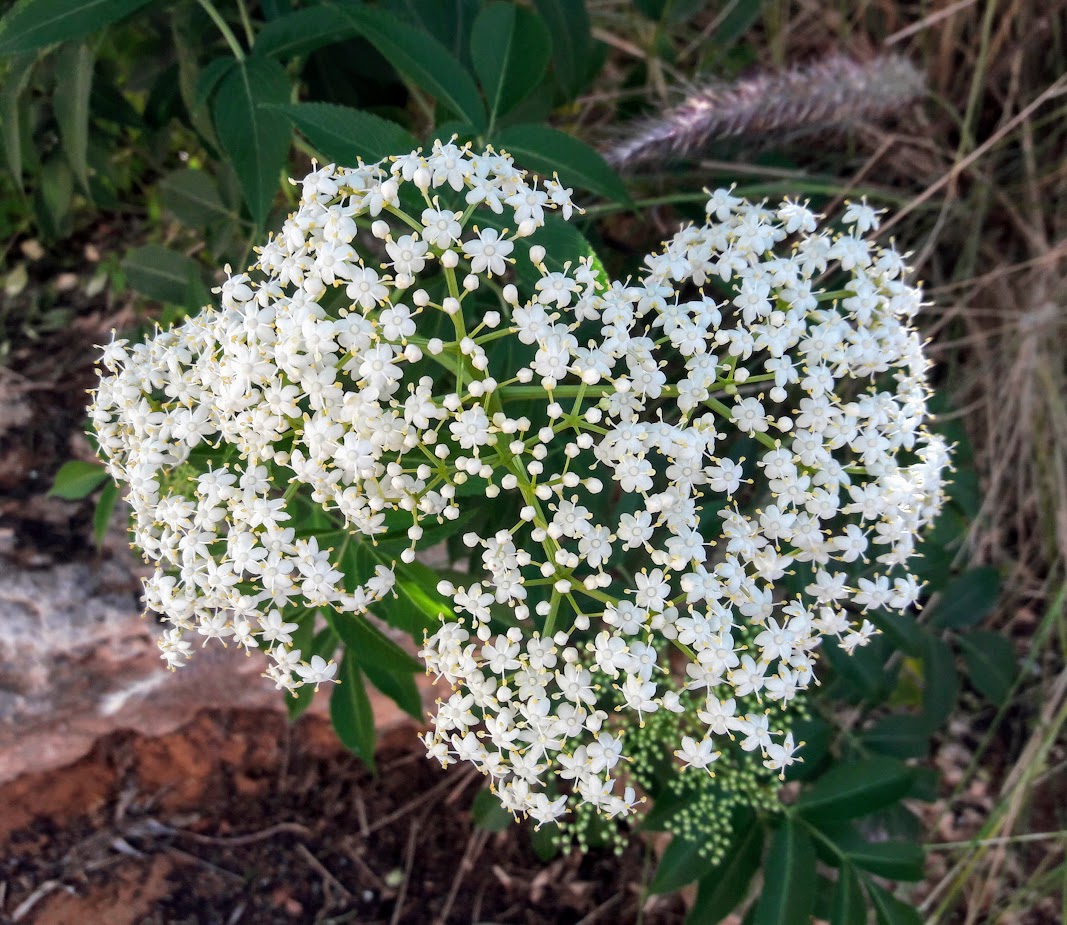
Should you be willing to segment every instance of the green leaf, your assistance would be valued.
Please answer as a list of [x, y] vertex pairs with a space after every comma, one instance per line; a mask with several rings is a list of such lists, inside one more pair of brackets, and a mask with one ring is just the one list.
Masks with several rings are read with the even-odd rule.
[[216, 221], [232, 219], [236, 217], [223, 203], [214, 180], [205, 170], [183, 168], [167, 174], [159, 183], [159, 190], [162, 203], [184, 224], [192, 228], [201, 230]]
[[489, 104], [490, 126], [494, 125], [498, 117], [510, 111], [536, 87], [545, 73], [551, 53], [551, 38], [544, 22], [535, 12], [511, 3], [493, 3], [483, 9], [474, 23], [471, 35], [471, 48], [473, 65]]
[[246, 203], [257, 226], [263, 226], [279, 185], [279, 174], [285, 164], [290, 144], [291, 128], [285, 115], [264, 105], [288, 102], [290, 90], [289, 79], [283, 67], [271, 58], [247, 57], [236, 65], [222, 80], [215, 97], [213, 114], [216, 133], [223, 148], [231, 160], [239, 178]]
[[374, 758], [376, 740], [373, 710], [366, 691], [362, 674], [356, 660], [350, 653], [346, 653], [339, 668], [339, 683], [335, 684], [330, 703], [330, 712], [333, 725], [342, 743], [365, 762], [372, 772], [376, 773]]
[[102, 547], [112, 515], [119, 497], [118, 485], [113, 479], [109, 479], [103, 487], [94, 512], [93, 525], [94, 540], [98, 550]]
[[205, 66], [196, 79], [194, 102], [194, 107], [198, 108], [208, 105], [211, 101], [222, 80], [237, 66], [237, 62], [230, 56], [225, 56], [214, 59]]
[[530, 842], [535, 854], [543, 863], [551, 860], [560, 854], [560, 846], [556, 840], [557, 827], [550, 825], [535, 827], [530, 833]]
[[896, 898], [885, 889], [872, 882], [868, 882], [867, 887], [876, 915], [879, 925], [922, 925], [922, 918], [914, 907]]
[[819, 716], [810, 716], [805, 719], [799, 719], [791, 725], [796, 741], [804, 743], [799, 753], [802, 760], [795, 763], [786, 770], [786, 780], [809, 781], [819, 776], [824, 761], [829, 753], [832, 733], [830, 724]]
[[904, 715], [887, 715], [878, 720], [872, 727], [861, 735], [861, 741], [872, 751], [901, 758], [921, 758], [927, 756], [929, 749], [929, 733], [924, 719], [918, 716]]
[[841, 866], [834, 892], [830, 925], [867, 925], [867, 907], [856, 870], [851, 864], [846, 863]]
[[923, 879], [925, 857], [922, 847], [914, 842], [897, 840], [873, 842], [866, 840], [853, 825], [822, 829], [823, 833], [853, 865], [863, 870], [894, 880], [919, 880]]
[[942, 726], [955, 707], [959, 692], [959, 678], [956, 666], [956, 658], [950, 647], [939, 637], [929, 634], [924, 638], [923, 665], [923, 695], [922, 704], [923, 718], [930, 732]]
[[418, 143], [402, 126], [366, 112], [349, 107], [327, 103], [300, 103], [269, 107], [286, 115], [317, 150], [330, 161], [347, 166], [354, 165], [358, 156], [369, 162], [376, 162], [390, 155], [402, 154], [417, 147]]
[[338, 9], [339, 16], [356, 27], [401, 74], [419, 88], [429, 93], [454, 113], [463, 117], [480, 132], [485, 128], [485, 109], [473, 79], [452, 53], [430, 34], [406, 24], [384, 11], [373, 9], [347, 9]]
[[553, 69], [556, 80], [567, 99], [572, 99], [579, 94], [587, 82], [588, 72], [587, 64], [591, 57], [593, 41], [589, 17], [584, 0], [535, 0], [535, 5], [548, 26], [553, 42]]
[[938, 627], [962, 628], [976, 626], [993, 610], [999, 597], [1001, 585], [999, 572], [994, 567], [983, 567], [966, 572], [944, 589], [930, 616], [931, 625]]
[[501, 832], [511, 826], [514, 820], [510, 812], [504, 808], [499, 799], [488, 787], [484, 787], [476, 794], [471, 807], [471, 815], [476, 826], [490, 832]]
[[424, 720], [424, 710], [421, 695], [413, 673], [406, 671], [395, 671], [383, 666], [372, 659], [361, 659], [360, 663], [367, 677], [376, 688], [390, 698], [401, 709], [418, 721]]
[[144, 128], [144, 121], [140, 114], [131, 104], [124, 93], [118, 88], [111, 75], [104, 73], [94, 73], [90, 97], [89, 106], [94, 119], [111, 122], [116, 125], [139, 130]]
[[881, 636], [876, 636], [869, 644], [850, 653], [845, 652], [839, 643], [833, 639], [824, 645], [824, 651], [837, 680], [857, 699], [861, 698], [873, 702], [882, 702], [888, 694], [887, 677], [880, 651], [885, 643]]
[[82, 500], [88, 496], [108, 478], [108, 472], [102, 464], [74, 460], [66, 463], [60, 468], [47, 495], [68, 500]]
[[[304, 659], [310, 661], [313, 656], [317, 655], [329, 660], [337, 649], [338, 638], [332, 627], [326, 626], [317, 633], [302, 652]], [[294, 721], [300, 717], [310, 706], [313, 701], [315, 693], [315, 684], [305, 684], [285, 699], [289, 720]], [[314, 625], [314, 616], [306, 623], [310, 630]]]
[[403, 623], [395, 624], [421, 638], [422, 629], [436, 629], [442, 619], [453, 622], [456, 618], [451, 600], [437, 591], [438, 578], [434, 571], [419, 562], [407, 563], [398, 562], [394, 567], [396, 578], [395, 588], [399, 599], [397, 603], [402, 610]]
[[409, 673], [423, 671], [423, 665], [375, 626], [364, 616], [358, 614], [338, 613], [326, 613], [327, 619], [346, 646], [346, 651], [354, 657], [363, 665], [372, 661], [388, 671]]
[[[666, 16], [666, 22], [681, 22], [691, 17], [704, 6], [704, 0], [634, 0], [634, 4], [645, 16], [654, 21], [659, 21]], [[758, 8], [759, 3], [752, 4]]]
[[912, 656], [918, 656], [922, 653], [924, 635], [914, 617], [910, 614], [892, 613], [884, 611], [873, 611], [868, 613], [869, 620], [883, 633], [885, 638], [895, 647]]
[[254, 54], [286, 60], [293, 57], [306, 55], [320, 48], [358, 36], [361, 32], [355, 24], [341, 21], [337, 8], [332, 3], [323, 4], [291, 12], [266, 24], [257, 35], [253, 48]]
[[901, 841], [886, 841], [882, 842], [864, 842], [848, 852], [849, 859], [858, 867], [888, 879], [918, 881], [923, 879], [925, 856], [921, 846], [913, 842]]
[[865, 815], [880, 809], [903, 797], [909, 791], [914, 776], [912, 770], [894, 758], [879, 757], [848, 764], [838, 764], [815, 781], [812, 786], [803, 791], [795, 804], [795, 809], [808, 819], [843, 820]]
[[716, 20], [718, 25], [712, 35], [712, 40], [719, 51], [729, 48], [745, 35], [761, 16], [763, 3], [759, 0], [752, 2], [739, 3], [730, 8], [724, 8], [723, 12]]
[[695, 902], [686, 920], [687, 925], [711, 925], [720, 921], [733, 912], [746, 893], [761, 860], [765, 836], [763, 826], [753, 823], [741, 831], [740, 838], [726, 854], [725, 861], [701, 877]]
[[815, 852], [809, 835], [793, 819], [786, 817], [773, 836], [769, 853], [764, 865], [764, 886], [755, 909], [753, 925], [808, 925], [814, 901], [815, 871]]
[[968, 670], [968, 679], [975, 689], [994, 704], [999, 705], [1003, 704], [1011, 690], [1017, 673], [1016, 655], [1013, 645], [1009, 639], [994, 632], [977, 631], [959, 636], [958, 642]]
[[[611, 285], [602, 262], [590, 243], [574, 225], [552, 214], [546, 216], [544, 225], [529, 236], [513, 240], [516, 260], [515, 268], [517, 285], [524, 295], [533, 293], [537, 282], [541, 279], [541, 271], [534, 266], [529, 257], [531, 246], [540, 245], [546, 250], [545, 264], [550, 271], [562, 271], [568, 261], [573, 267], [584, 256], [592, 259], [592, 267], [604, 291]], [[510, 227], [507, 217], [488, 214], [479, 217], [481, 224], [498, 228], [502, 231]]]
[[89, 105], [95, 56], [94, 52], [87, 44], [70, 44], [61, 49], [56, 59], [57, 85], [54, 92], [52, 102], [64, 151], [70, 166], [82, 189], [87, 192], [89, 187], [87, 161], [89, 122]]
[[0, 93], [0, 128], [3, 134], [3, 143], [6, 163], [20, 191], [23, 191], [22, 174], [22, 153], [20, 101], [36, 63], [37, 57], [35, 53], [25, 53], [12, 59], [4, 76]]
[[6, 13], [0, 21], [0, 57], [37, 49], [55, 43], [81, 38], [123, 18], [147, 4], [151, 0], [22, 0]]
[[481, 6], [481, 0], [385, 0], [383, 5], [392, 12], [416, 25], [439, 40], [464, 66], [468, 66], [470, 61], [469, 42], [471, 26]]
[[35, 195], [35, 212], [44, 234], [49, 238], [56, 239], [65, 235], [72, 201], [74, 180], [72, 171], [64, 158], [55, 154], [44, 163], [38, 175], [38, 188]]
[[519, 165], [531, 169], [549, 177], [558, 172], [561, 181], [566, 185], [588, 190], [604, 197], [623, 202], [630, 200], [623, 182], [598, 152], [575, 137], [544, 125], [527, 124], [510, 127], [497, 133], [492, 140], [498, 147], [507, 149]]
[[193, 284], [199, 278], [200, 268], [196, 261], [176, 251], [154, 244], [150, 244], [128, 251], [121, 264], [130, 286], [140, 294], [155, 301], [178, 305], [185, 304]]
[[708, 859], [701, 856], [699, 852], [700, 844], [675, 834], [661, 857], [657, 866], [655, 877], [648, 889], [652, 893], [663, 893], [672, 892], [697, 879], [710, 867]]

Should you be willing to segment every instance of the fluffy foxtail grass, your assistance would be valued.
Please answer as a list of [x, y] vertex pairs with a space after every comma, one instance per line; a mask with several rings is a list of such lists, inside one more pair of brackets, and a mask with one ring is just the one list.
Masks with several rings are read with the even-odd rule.
[[699, 156], [712, 142], [734, 138], [778, 138], [879, 118], [900, 110], [925, 93], [924, 77], [905, 57], [884, 54], [864, 63], [838, 54], [815, 63], [776, 74], [759, 74], [729, 83], [717, 82], [692, 88], [680, 104], [658, 115], [640, 121], [623, 137], [608, 146], [604, 156], [616, 170], [630, 171]]

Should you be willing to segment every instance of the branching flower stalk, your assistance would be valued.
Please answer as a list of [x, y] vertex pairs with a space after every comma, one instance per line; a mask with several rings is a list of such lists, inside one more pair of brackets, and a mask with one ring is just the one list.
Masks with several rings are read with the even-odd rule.
[[714, 142], [734, 138], [783, 138], [789, 135], [841, 126], [884, 116], [906, 107], [925, 91], [922, 74], [904, 57], [887, 54], [862, 63], [845, 56], [835, 55], [819, 62], [777, 74], [759, 74], [729, 82], [716, 82], [690, 89], [678, 105], [637, 123], [603, 152], [607, 161], [619, 171], [633, 171], [699, 156]]
[[[292, 647], [299, 617], [310, 609], [332, 609], [335, 620], [359, 620], [394, 587], [395, 571], [449, 524], [492, 501], [492, 528], [462, 534], [479, 567], [469, 581], [441, 581], [436, 590], [450, 601], [420, 651], [429, 671], [452, 685], [423, 741], [439, 762], [468, 761], [488, 776], [505, 807], [545, 823], [581, 803], [611, 817], [631, 813], [639, 801], [627, 775], [629, 731], [663, 711], [678, 715], [673, 752], [690, 773], [706, 774], [732, 739], [776, 774], [796, 759], [788, 705], [817, 680], [816, 650], [828, 635], [852, 650], [875, 632], [866, 611], [912, 607], [920, 589], [905, 567], [919, 532], [938, 512], [946, 447], [926, 429], [926, 360], [912, 319], [923, 301], [898, 253], [864, 240], [879, 218], [864, 202], [851, 205], [834, 233], [800, 202], [749, 203], [722, 189], [708, 195], [706, 224], [685, 227], [646, 260], [639, 281], [609, 281], [592, 255], [562, 260], [536, 241], [548, 211], [571, 218], [570, 190], [517, 169], [507, 154], [437, 142], [432, 147], [354, 168], [323, 166], [303, 178], [299, 206], [246, 273], [228, 276], [219, 304], [140, 345], [117, 339], [107, 347], [91, 416], [112, 475], [129, 485], [136, 543], [158, 568], [146, 584], [146, 602], [170, 624], [160, 644], [169, 665], [183, 665], [197, 636], [266, 650], [269, 677], [289, 691], [334, 680], [336, 665]], [[330, 538], [372, 552], [376, 566], [356, 575]], [[361, 257], [363, 216], [386, 258]], [[312, 508], [333, 527], [308, 527]], [[826, 274], [836, 281], [829, 293], [815, 287]]]

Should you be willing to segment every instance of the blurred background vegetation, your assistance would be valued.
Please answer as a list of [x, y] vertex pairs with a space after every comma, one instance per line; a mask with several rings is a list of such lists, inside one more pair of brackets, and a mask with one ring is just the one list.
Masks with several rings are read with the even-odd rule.
[[[42, 5], [16, 4], [0, 30], [0, 128], [5, 171], [0, 174], [0, 489], [21, 497], [47, 490], [83, 423], [83, 389], [92, 383], [93, 339], [171, 321], [209, 300], [223, 263], [243, 266], [264, 229], [276, 228], [296, 196], [281, 180], [304, 172], [312, 159], [373, 159], [442, 134], [499, 141], [535, 170], [555, 166], [582, 194], [587, 213], [579, 226], [616, 277], [632, 272], [641, 256], [702, 208], [702, 188], [734, 183], [751, 196], [800, 195], [828, 214], [859, 195], [891, 210], [881, 233], [907, 251], [931, 303], [921, 322], [930, 341], [940, 427], [956, 442], [954, 487], [920, 566], [930, 600], [915, 625], [883, 626], [885, 643], [839, 673], [840, 725], [863, 730], [874, 751], [922, 761], [941, 773], [912, 834], [930, 844], [926, 877], [912, 897], [926, 922], [1048, 922], [1065, 920], [1067, 653], [1067, 368], [1067, 3], [1057, 0], [856, 1], [546, 0], [500, 7], [489, 34], [471, 28], [483, 5], [479, 0], [383, 0], [376, 4], [250, 0], [246, 3], [100, 1], [84, 5], [56, 0], [63, 17], [34, 20]], [[832, 127], [817, 105], [782, 133], [753, 122], [729, 137], [713, 134], [674, 157], [648, 160], [616, 177], [601, 157], [687, 100], [739, 101], [755, 80], [813, 61], [810, 90], [844, 105]], [[912, 62], [926, 85], [872, 114], [862, 80], [846, 71], [818, 72], [817, 63], [839, 54], [861, 67], [888, 52]], [[505, 35], [523, 51], [496, 92], [480, 97], [469, 73], [483, 79], [484, 51]], [[767, 97], [757, 116], [784, 104]]]

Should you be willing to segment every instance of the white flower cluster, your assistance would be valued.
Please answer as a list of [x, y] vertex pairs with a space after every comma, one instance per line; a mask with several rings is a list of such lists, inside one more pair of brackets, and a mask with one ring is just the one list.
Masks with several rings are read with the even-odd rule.
[[[436, 143], [433, 148], [357, 169], [319, 169], [305, 178], [300, 206], [258, 256], [259, 279], [233, 275], [221, 289], [222, 304], [141, 347], [118, 341], [108, 347], [92, 417], [114, 475], [130, 484], [138, 543], [161, 567], [148, 586], [149, 603], [173, 624], [163, 648], [172, 665], [184, 661], [190, 632], [270, 645], [275, 679], [284, 687], [330, 679], [334, 667], [291, 651], [285, 617], [297, 603], [358, 613], [390, 591], [393, 573], [382, 567], [371, 581], [348, 591], [330, 553], [286, 524], [288, 498], [301, 491], [352, 533], [374, 540], [398, 514], [409, 518], [407, 562], [430, 525], [460, 518], [465, 504], [483, 505], [470, 486], [518, 518], [463, 537], [483, 568], [468, 584], [440, 583], [456, 612], [424, 644], [426, 665], [454, 686], [424, 740], [440, 762], [470, 761], [492, 778], [505, 807], [544, 822], [559, 817], [574, 798], [615, 816], [631, 811], [637, 797], [625, 782], [620, 726], [658, 710], [684, 712], [695, 697], [702, 704], [676, 753], [686, 766], [707, 768], [734, 732], [774, 770], [794, 761], [792, 734], [772, 727], [769, 711], [736, 715], [738, 697], [786, 703], [815, 680], [814, 652], [827, 634], [852, 649], [875, 631], [864, 612], [913, 605], [919, 584], [901, 569], [939, 505], [946, 446], [926, 430], [926, 360], [911, 321], [922, 301], [897, 253], [864, 240], [878, 215], [863, 203], [850, 206], [841, 232], [820, 230], [816, 216], [800, 203], [750, 204], [721, 189], [710, 196], [706, 225], [687, 227], [648, 259], [639, 284], [605, 283], [589, 258], [548, 269], [543, 248], [520, 241], [542, 226], [546, 208], [570, 216], [569, 190], [518, 171], [506, 155]], [[500, 283], [521, 242], [540, 275], [528, 298]], [[510, 339], [520, 360], [499, 381], [489, 373], [491, 356]], [[673, 652], [684, 654], [685, 701], [664, 680]], [[175, 472], [206, 444], [212, 467], [175, 481]], [[648, 565], [631, 573], [620, 565], [626, 555], [642, 554]], [[846, 276], [834, 292], [818, 288], [830, 272]], [[616, 713], [601, 709], [608, 698], [625, 705]]]

